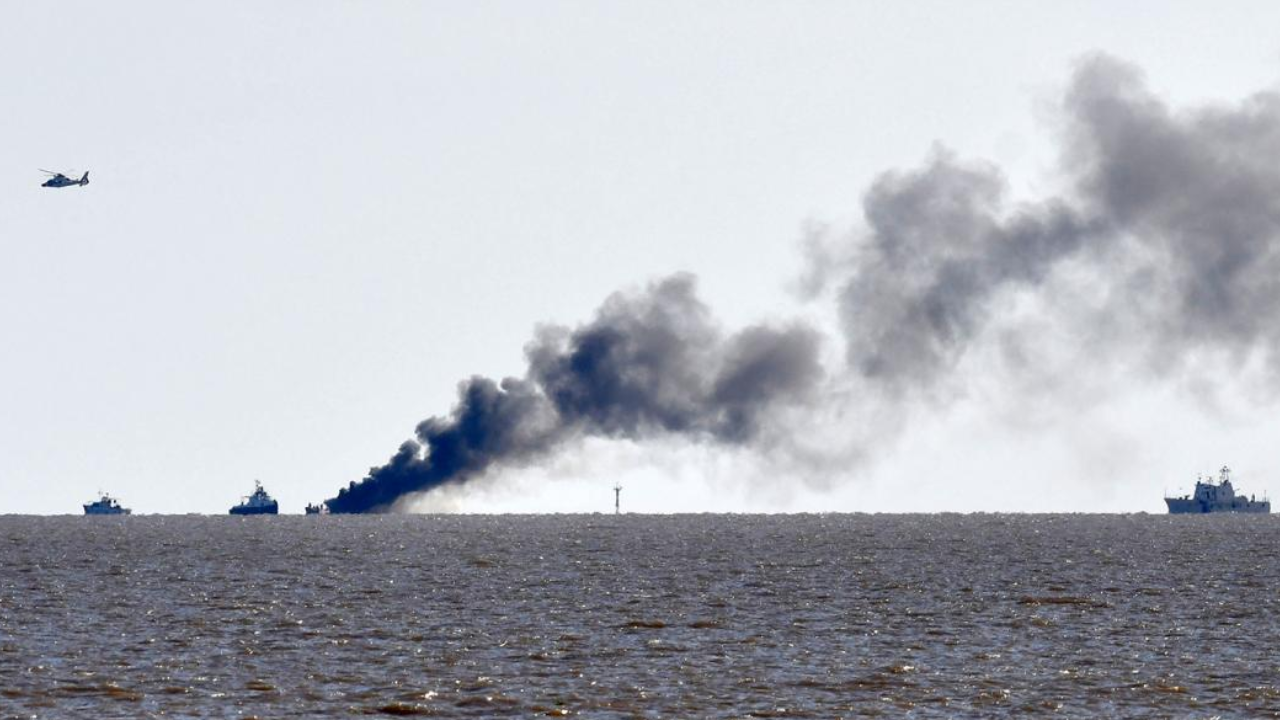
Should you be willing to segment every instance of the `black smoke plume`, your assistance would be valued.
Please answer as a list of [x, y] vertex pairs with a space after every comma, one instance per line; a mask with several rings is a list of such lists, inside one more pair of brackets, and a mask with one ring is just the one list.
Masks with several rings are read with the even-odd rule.
[[[922, 168], [880, 175], [863, 200], [865, 226], [840, 236], [813, 238], [810, 292], [834, 288], [845, 343], [848, 372], [832, 374], [868, 390], [853, 401], [868, 404], [872, 395], [902, 404], [953, 376], [957, 366], [990, 331], [999, 300], [1013, 293], [1032, 293], [1063, 314], [1048, 320], [1089, 329], [1080, 339], [1108, 349], [1097, 356], [1168, 373], [1209, 354], [1238, 367], [1260, 359], [1280, 387], [1280, 94], [1260, 93], [1236, 105], [1174, 110], [1148, 90], [1137, 69], [1102, 55], [1080, 63], [1064, 94], [1060, 196], [1011, 205], [1000, 169], [938, 151]], [[466, 381], [451, 416], [427, 420], [392, 459], [327, 502], [336, 513], [387, 510], [403, 495], [474, 477], [495, 464], [532, 461], [574, 437], [593, 435], [639, 439], [665, 433], [732, 444], [751, 444], [776, 425], [775, 413], [783, 404], [830, 402], [818, 360], [819, 334], [806, 326], [756, 327], [725, 337], [696, 298], [690, 276], [675, 276], [637, 295], [616, 295], [583, 328], [543, 330], [527, 350], [529, 370], [522, 379]], [[1084, 269], [1082, 297], [1049, 297], [1063, 287], [1052, 280], [1067, 268]]]
[[809, 401], [823, 374], [818, 360], [819, 336], [813, 329], [797, 324], [781, 328], [756, 326], [726, 337], [697, 298], [693, 276], [678, 275], [649, 286], [643, 293], [611, 296], [591, 323], [575, 329], [544, 328], [526, 349], [529, 366], [525, 378], [497, 381], [477, 376], [460, 384], [458, 403], [448, 417], [429, 418], [418, 426], [415, 440], [404, 443], [392, 459], [326, 502], [332, 512], [388, 511], [404, 495], [475, 477], [496, 463], [522, 463], [539, 458], [570, 439], [587, 435], [639, 439], [666, 433], [732, 444], [750, 443], [768, 424], [776, 407]]

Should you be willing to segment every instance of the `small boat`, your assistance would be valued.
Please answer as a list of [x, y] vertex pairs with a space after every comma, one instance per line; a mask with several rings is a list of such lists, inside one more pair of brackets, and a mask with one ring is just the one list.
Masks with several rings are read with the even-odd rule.
[[265, 490], [259, 481], [255, 481], [255, 491], [249, 496], [244, 498], [242, 502], [229, 510], [231, 515], [251, 515], [266, 514], [273, 515], [278, 514], [278, 503]]
[[330, 514], [326, 503], [322, 502], [318, 504], [308, 504], [305, 508], [305, 515], [319, 515]]
[[99, 500], [89, 503], [83, 505], [85, 515], [131, 515], [131, 509], [122, 507], [117, 500], [105, 493], [100, 493], [101, 496]]

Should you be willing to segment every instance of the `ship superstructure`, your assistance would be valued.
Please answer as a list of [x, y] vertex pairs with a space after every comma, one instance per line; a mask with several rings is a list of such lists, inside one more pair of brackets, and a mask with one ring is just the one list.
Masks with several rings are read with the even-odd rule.
[[255, 491], [249, 496], [244, 498], [242, 502], [230, 509], [230, 515], [249, 515], [268, 514], [273, 515], [278, 514], [278, 503], [265, 490], [259, 481], [255, 480]]
[[122, 507], [117, 499], [112, 497], [105, 493], [100, 493], [100, 499], [83, 505], [85, 515], [131, 515], [131, 509]]
[[1257, 500], [1252, 496], [1237, 495], [1231, 481], [1229, 468], [1224, 466], [1220, 471], [1218, 484], [1214, 484], [1210, 478], [1199, 478], [1192, 495], [1165, 499], [1170, 514], [1241, 513], [1270, 513], [1270, 503], [1268, 499]]

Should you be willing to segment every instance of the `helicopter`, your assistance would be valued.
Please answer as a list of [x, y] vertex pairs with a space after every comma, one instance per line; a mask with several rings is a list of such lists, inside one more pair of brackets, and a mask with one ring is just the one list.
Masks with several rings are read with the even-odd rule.
[[87, 170], [79, 180], [73, 179], [62, 173], [57, 173], [41, 169], [40, 171], [52, 176], [42, 184], [42, 187], [60, 188], [75, 185], [83, 186], [89, 184], [89, 174]]

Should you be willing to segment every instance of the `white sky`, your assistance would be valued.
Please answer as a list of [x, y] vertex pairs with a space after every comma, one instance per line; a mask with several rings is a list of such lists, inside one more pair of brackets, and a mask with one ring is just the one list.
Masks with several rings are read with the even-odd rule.
[[[858, 219], [860, 194], [879, 171], [918, 165], [935, 142], [1003, 166], [1017, 191], [1031, 196], [1053, 179], [1052, 105], [1078, 57], [1100, 49], [1143, 67], [1154, 90], [1175, 103], [1240, 99], [1280, 80], [1280, 3], [994, 2], [456, 3], [331, 2], [103, 3], [3, 3], [0, 26], [0, 513], [73, 513], [101, 487], [140, 512], [223, 512], [260, 478], [288, 513], [326, 497], [391, 455], [420, 419], [449, 410], [462, 377], [522, 373], [522, 348], [538, 322], [583, 322], [610, 292], [683, 269], [699, 275], [704, 298], [730, 326], [807, 312], [785, 289], [800, 268], [797, 240], [809, 220], [844, 226]], [[587, 455], [504, 476], [438, 506], [473, 511], [610, 510], [613, 480], [622, 478], [627, 509], [657, 512], [720, 510], [1161, 510], [1160, 493], [1193, 483], [1195, 474], [1231, 462], [1245, 491], [1280, 491], [1280, 468], [1271, 452], [1280, 430], [1265, 407], [1247, 403], [1214, 415], [1175, 388], [1138, 387], [1083, 416], [1016, 433], [973, 400], [916, 420], [880, 458], [819, 492], [785, 481], [738, 481], [741, 458], [707, 449], [595, 444]], [[89, 187], [45, 190], [38, 169], [91, 171]]]

